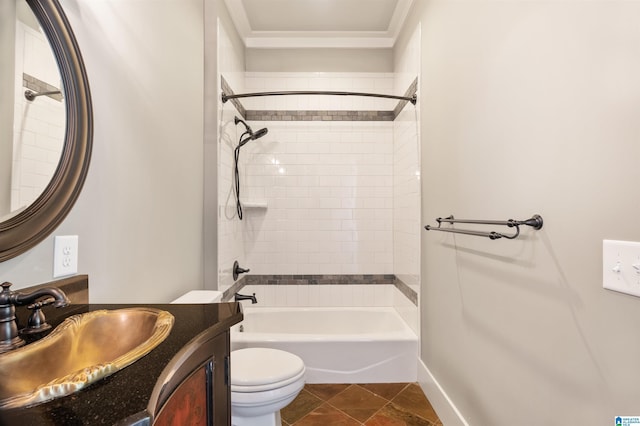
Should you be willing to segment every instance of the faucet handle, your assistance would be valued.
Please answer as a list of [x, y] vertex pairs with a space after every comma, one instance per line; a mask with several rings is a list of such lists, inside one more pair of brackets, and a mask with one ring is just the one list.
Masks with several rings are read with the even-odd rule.
[[48, 298], [38, 301], [27, 306], [27, 308], [32, 310], [35, 309], [39, 309], [43, 307], [51, 304], [55, 302], [55, 299], [52, 297], [48, 297]]
[[50, 297], [31, 304], [27, 306], [27, 308], [33, 310], [27, 321], [27, 327], [23, 328], [19, 333], [26, 334], [30, 334], [42, 332], [47, 330], [51, 328], [51, 325], [47, 323], [44, 314], [41, 309], [44, 306], [52, 304], [56, 301], [53, 297]]

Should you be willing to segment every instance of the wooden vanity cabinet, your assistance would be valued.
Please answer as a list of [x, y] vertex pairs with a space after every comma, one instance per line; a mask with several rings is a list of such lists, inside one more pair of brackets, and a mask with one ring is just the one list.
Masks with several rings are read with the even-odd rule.
[[182, 349], [164, 370], [154, 389], [148, 409], [151, 424], [155, 426], [222, 426], [231, 424], [230, 388], [229, 383], [229, 358], [230, 344], [228, 329], [216, 335], [209, 333], [200, 336]]

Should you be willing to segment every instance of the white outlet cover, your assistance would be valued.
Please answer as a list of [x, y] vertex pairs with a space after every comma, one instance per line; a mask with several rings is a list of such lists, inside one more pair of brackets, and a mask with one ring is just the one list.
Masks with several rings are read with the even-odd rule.
[[72, 275], [77, 273], [78, 269], [78, 235], [73, 236], [56, 236], [54, 239], [54, 255], [53, 276], [54, 278]]
[[640, 243], [627, 241], [603, 240], [603, 288], [635, 296], [640, 297]]

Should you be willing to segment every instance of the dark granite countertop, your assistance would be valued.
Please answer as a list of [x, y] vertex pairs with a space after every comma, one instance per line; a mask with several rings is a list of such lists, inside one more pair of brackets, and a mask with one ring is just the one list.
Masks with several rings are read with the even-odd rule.
[[[28, 408], [0, 410], [0, 425], [18, 426], [36, 425], [40, 426], [55, 425], [73, 426], [80, 425], [112, 425], [145, 410], [157, 379], [170, 360], [189, 342], [204, 331], [217, 334], [225, 331], [232, 325], [243, 319], [239, 303], [221, 303], [219, 304], [194, 304], [190, 305], [170, 304], [137, 305], [107, 304], [70, 305], [69, 307], [47, 311], [47, 320], [54, 327], [71, 315], [103, 309], [118, 309], [139, 306], [145, 306], [165, 310], [173, 314], [176, 320], [168, 337], [148, 354], [131, 365], [71, 395]], [[25, 321], [18, 316], [19, 324]]]

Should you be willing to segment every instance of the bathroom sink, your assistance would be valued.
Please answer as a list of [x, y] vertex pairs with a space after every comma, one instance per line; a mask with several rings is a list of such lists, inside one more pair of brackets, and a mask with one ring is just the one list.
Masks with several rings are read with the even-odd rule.
[[12, 408], [30, 406], [71, 394], [131, 364], [151, 351], [167, 337], [173, 325], [174, 317], [168, 312], [152, 308], [137, 307], [112, 310], [100, 310], [72, 316], [68, 318], [44, 338], [31, 344], [0, 355], [0, 408]]

